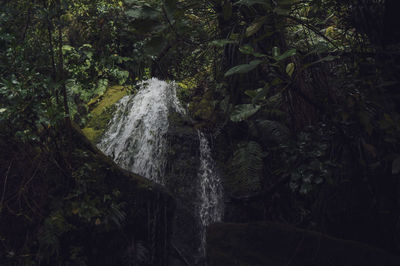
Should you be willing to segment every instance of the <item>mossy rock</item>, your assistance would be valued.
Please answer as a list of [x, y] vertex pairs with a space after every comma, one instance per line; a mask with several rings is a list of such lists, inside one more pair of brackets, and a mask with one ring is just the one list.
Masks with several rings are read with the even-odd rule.
[[97, 143], [103, 131], [101, 130], [97, 130], [93, 128], [89, 127], [85, 127], [82, 131], [85, 136], [94, 143]]
[[128, 94], [129, 90], [123, 86], [113, 86], [109, 87], [103, 95], [97, 97], [89, 102], [88, 105], [90, 111], [88, 123], [86, 125], [82, 130], [85, 135], [88, 139], [94, 143], [97, 143], [107, 127], [108, 124], [111, 119], [113, 114], [115, 110], [115, 103], [119, 101], [123, 97]]
[[110, 87], [105, 91], [105, 93], [97, 97], [92, 100], [87, 104], [92, 115], [100, 115], [103, 111], [105, 109], [111, 106], [121, 99], [123, 96], [127, 95], [128, 91], [128, 88], [123, 86], [118, 85]]

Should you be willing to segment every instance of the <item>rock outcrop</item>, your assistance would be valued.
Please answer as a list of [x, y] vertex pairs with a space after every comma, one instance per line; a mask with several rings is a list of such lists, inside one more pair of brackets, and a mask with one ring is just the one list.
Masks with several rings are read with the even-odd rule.
[[[83, 134], [77, 126], [73, 126], [69, 135], [57, 139], [56, 145], [48, 144], [40, 146], [35, 143], [24, 143], [9, 137], [0, 135], [0, 149], [8, 153], [0, 153], [0, 183], [5, 184], [0, 203], [0, 264], [5, 265], [97, 265], [139, 265], [168, 265], [168, 257], [172, 250], [171, 243], [172, 221], [175, 208], [175, 200], [166, 189], [140, 176], [122, 169], [95, 147]], [[65, 128], [47, 130], [54, 132], [66, 132]]]

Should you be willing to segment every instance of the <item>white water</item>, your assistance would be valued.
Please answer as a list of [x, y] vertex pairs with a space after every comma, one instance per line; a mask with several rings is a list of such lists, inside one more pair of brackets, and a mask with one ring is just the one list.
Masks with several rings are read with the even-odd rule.
[[[112, 157], [123, 168], [148, 178], [160, 184], [165, 184], [163, 179], [166, 163], [167, 141], [166, 137], [169, 125], [168, 114], [172, 109], [184, 116], [185, 112], [176, 97], [176, 85], [153, 78], [140, 84], [140, 88], [137, 94], [123, 97], [116, 105], [116, 112], [98, 146], [104, 153]], [[205, 135], [198, 130], [200, 157], [200, 165], [197, 176], [198, 180], [198, 195], [193, 197], [197, 209], [192, 211], [198, 216], [201, 227], [199, 253], [203, 256], [205, 255], [206, 227], [213, 222], [221, 221], [223, 212], [222, 188], [219, 177], [216, 172], [209, 145]]]
[[199, 191], [200, 193], [199, 215], [202, 229], [201, 236], [201, 241], [200, 252], [205, 255], [206, 231], [207, 226], [211, 224], [222, 220], [223, 210], [223, 201], [222, 194], [223, 196], [221, 181], [215, 169], [214, 161], [211, 156], [211, 150], [207, 139], [202, 132], [198, 131], [200, 143], [200, 165], [198, 174], [200, 185]]
[[184, 113], [183, 109], [180, 105], [176, 95], [176, 86], [172, 83], [169, 84], [154, 78], [139, 84], [141, 88], [136, 95], [124, 96], [116, 105], [117, 110], [98, 146], [104, 153], [110, 156], [123, 168], [148, 178], [158, 183], [163, 184], [164, 182], [162, 178], [165, 170], [166, 150], [166, 136], [168, 129], [168, 113], [172, 109], [180, 113]]

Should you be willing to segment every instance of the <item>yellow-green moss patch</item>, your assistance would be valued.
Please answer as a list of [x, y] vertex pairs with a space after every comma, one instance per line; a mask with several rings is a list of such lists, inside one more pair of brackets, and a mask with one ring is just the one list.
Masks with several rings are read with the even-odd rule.
[[123, 97], [128, 94], [128, 88], [121, 86], [112, 86], [114, 87], [109, 87], [103, 95], [97, 97], [89, 102], [88, 105], [89, 109], [91, 110], [89, 116], [89, 120], [85, 128], [81, 129], [88, 139], [94, 143], [97, 143], [106, 128], [108, 123], [112, 117], [113, 112], [115, 109], [113, 105]]
[[85, 127], [82, 131], [87, 138], [94, 143], [97, 143], [102, 133], [102, 130], [97, 130], [90, 127]]
[[124, 96], [127, 95], [128, 91], [126, 87], [122, 86], [113, 86], [108, 88], [104, 94], [98, 97], [97, 97], [88, 103], [89, 108], [94, 107], [91, 111], [92, 116], [93, 115], [100, 115], [103, 111], [105, 109], [110, 106], [114, 104]]

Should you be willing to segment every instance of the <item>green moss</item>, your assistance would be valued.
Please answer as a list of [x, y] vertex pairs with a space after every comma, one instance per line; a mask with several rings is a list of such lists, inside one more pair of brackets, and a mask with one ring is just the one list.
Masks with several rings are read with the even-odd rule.
[[90, 127], [86, 127], [83, 129], [82, 130], [84, 134], [88, 139], [94, 143], [96, 143], [98, 142], [100, 135], [101, 137], [102, 131], [100, 130], [96, 130]]
[[113, 105], [128, 93], [128, 88], [121, 86], [114, 86], [109, 88], [102, 96], [97, 97], [88, 103], [88, 107], [91, 109], [88, 122], [82, 130], [88, 139], [94, 143], [97, 143], [106, 128], [109, 121], [110, 121], [115, 110], [115, 105]]
[[115, 106], [113, 105], [103, 109], [103, 111], [99, 114], [91, 113], [91, 118], [88, 123], [87, 126], [87, 127], [91, 127], [97, 130], [102, 130], [104, 131], [113, 114], [115, 110]]
[[[100, 115], [103, 111], [104, 110], [114, 104], [124, 96], [127, 95], [127, 91], [126, 87], [120, 86], [115, 86], [108, 88], [104, 94], [94, 99], [88, 103], [89, 108], [92, 109], [91, 112], [92, 115]], [[91, 108], [94, 107], [93, 109]]]

